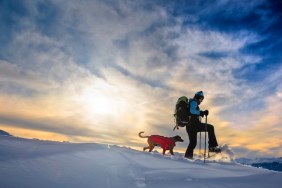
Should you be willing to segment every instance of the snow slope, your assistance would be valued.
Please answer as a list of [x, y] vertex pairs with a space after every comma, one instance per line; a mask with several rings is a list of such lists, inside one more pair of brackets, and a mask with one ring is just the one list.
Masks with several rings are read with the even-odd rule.
[[143, 152], [124, 147], [113, 146], [101, 144], [85, 144], [63, 143], [58, 142], [34, 140], [5, 136], [0, 136], [0, 187], [3, 188], [52, 188], [79, 188], [88, 188], [127, 187], [132, 188], [137, 187], [161, 188], [182, 187], [201, 188], [206, 187], [239, 188], [281, 187], [282, 181], [282, 173], [251, 167], [245, 166], [235, 163], [220, 163], [208, 161], [206, 164], [199, 160], [193, 161], [184, 159], [179, 155], [171, 157], [170, 155], [164, 156], [156, 152], [152, 153]]

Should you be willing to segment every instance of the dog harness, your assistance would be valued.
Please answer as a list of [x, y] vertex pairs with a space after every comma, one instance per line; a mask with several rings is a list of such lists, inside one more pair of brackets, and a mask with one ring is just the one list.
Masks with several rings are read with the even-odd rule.
[[156, 135], [152, 135], [151, 138], [151, 140], [157, 144], [158, 145], [160, 145], [163, 149], [167, 150], [173, 148], [175, 146], [175, 142], [170, 138], [162, 136]]

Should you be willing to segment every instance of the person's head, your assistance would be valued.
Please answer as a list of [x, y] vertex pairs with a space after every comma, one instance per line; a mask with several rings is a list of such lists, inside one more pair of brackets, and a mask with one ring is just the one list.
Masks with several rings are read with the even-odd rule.
[[198, 91], [200, 92], [195, 93], [194, 97], [194, 101], [195, 99], [198, 103], [199, 104], [203, 101], [204, 97], [203, 91]]

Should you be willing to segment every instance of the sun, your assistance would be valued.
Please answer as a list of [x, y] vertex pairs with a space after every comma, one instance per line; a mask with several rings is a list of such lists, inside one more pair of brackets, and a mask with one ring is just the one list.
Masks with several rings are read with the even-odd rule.
[[124, 97], [120, 95], [117, 88], [111, 85], [106, 83], [100, 82], [84, 88], [80, 94], [79, 99], [80, 106], [81, 106], [85, 114], [84, 115], [90, 118], [92, 117], [96, 119], [98, 119], [104, 117], [110, 118], [114, 118], [122, 116], [128, 106]]
[[84, 99], [84, 106], [87, 112], [92, 113], [90, 114], [105, 115], [110, 115], [111, 113], [111, 107], [115, 104], [109, 96], [105, 96], [105, 94], [98, 91], [91, 90], [85, 92], [83, 97]]
[[83, 109], [86, 114], [83, 114], [88, 116], [101, 115], [99, 116], [106, 115], [111, 115], [113, 106], [115, 106], [115, 102], [113, 101], [112, 97], [105, 92], [105, 88], [97, 88], [93, 87], [91, 88], [87, 88], [82, 91], [79, 97], [79, 102]]

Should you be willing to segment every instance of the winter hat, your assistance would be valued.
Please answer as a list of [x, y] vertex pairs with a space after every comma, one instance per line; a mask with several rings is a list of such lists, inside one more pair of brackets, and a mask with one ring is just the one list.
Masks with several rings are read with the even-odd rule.
[[204, 99], [204, 96], [203, 91], [200, 91], [196, 93], [195, 94], [194, 98], [197, 99]]

